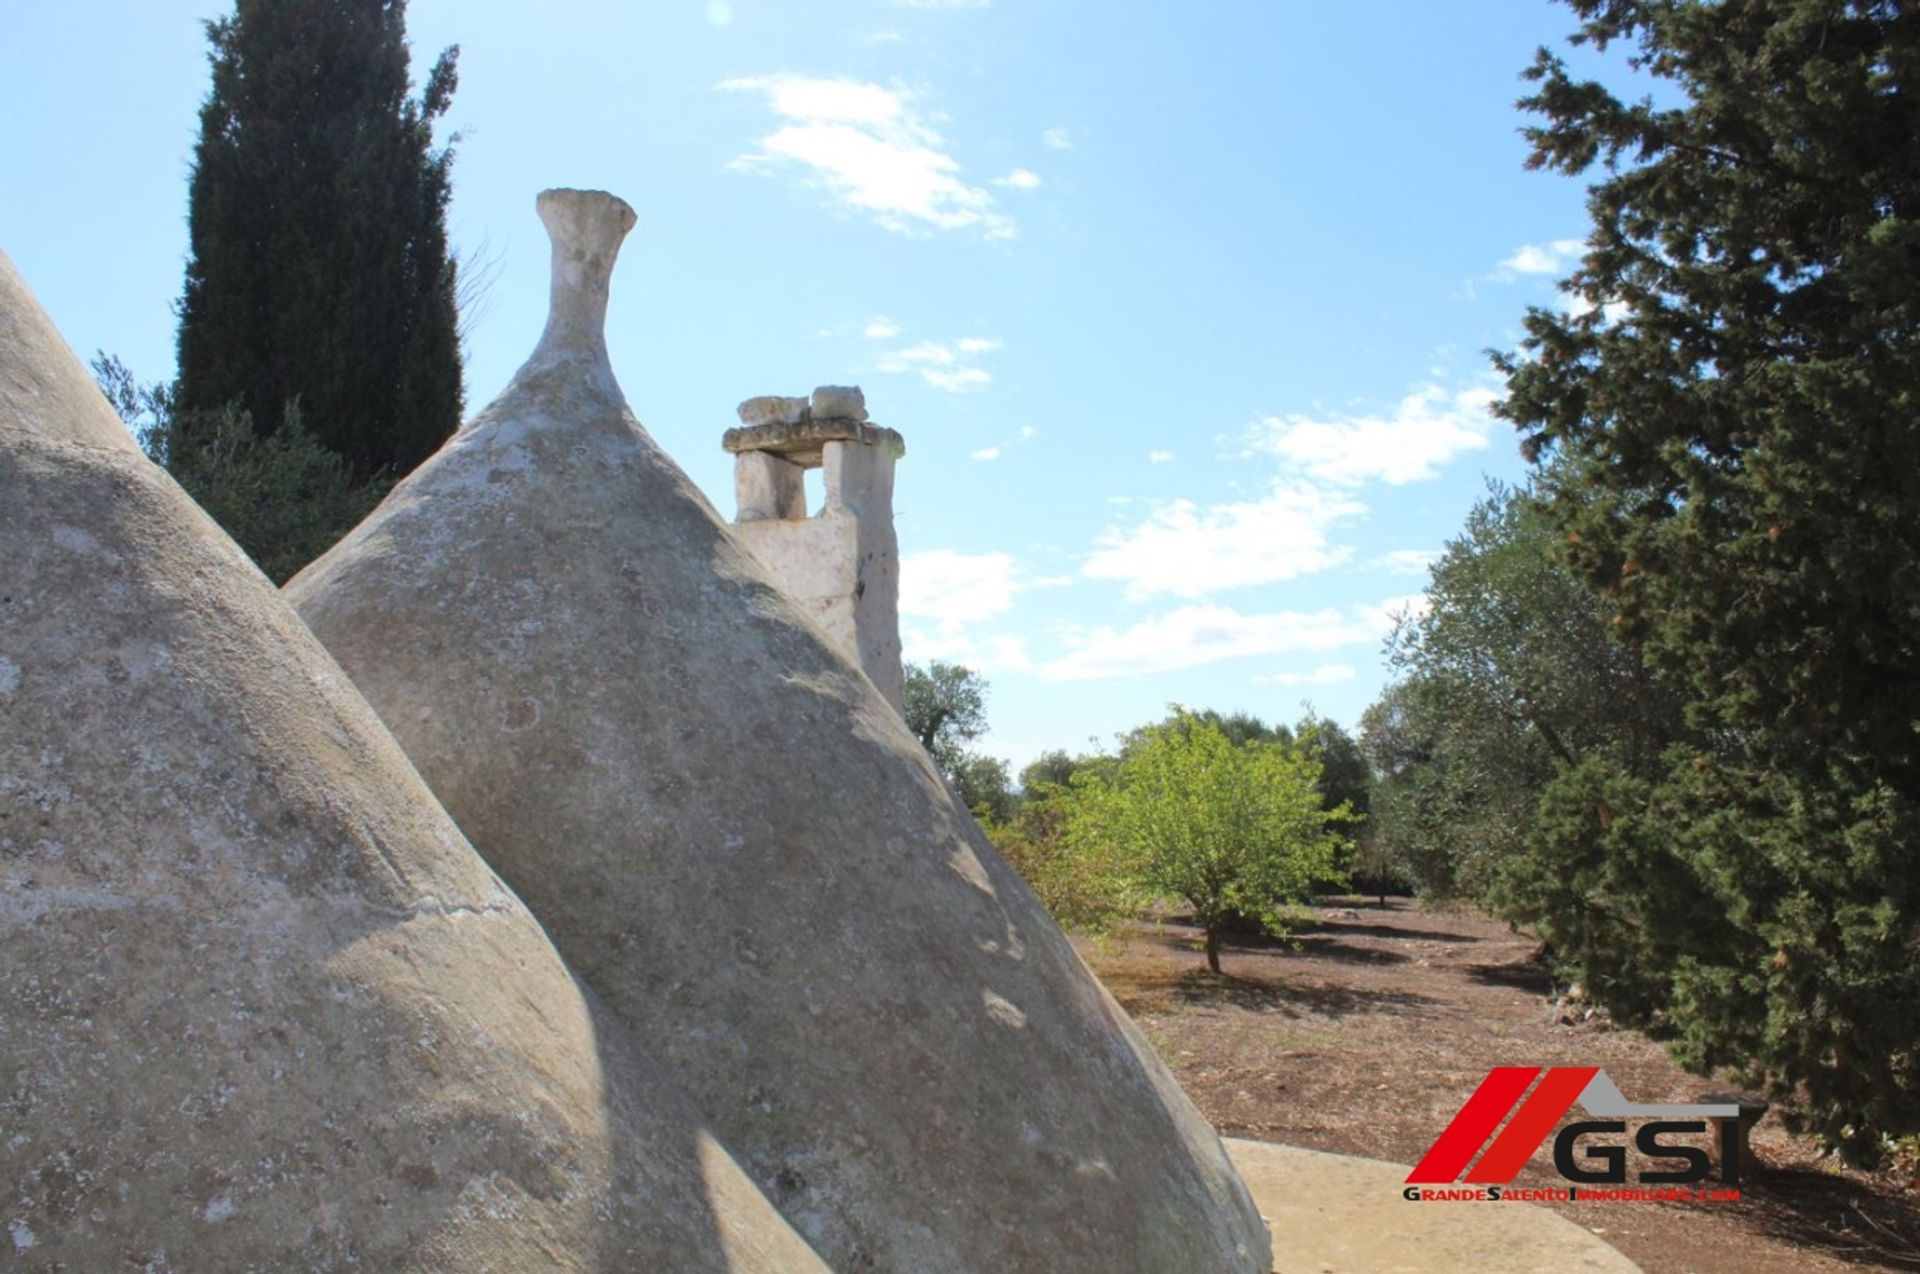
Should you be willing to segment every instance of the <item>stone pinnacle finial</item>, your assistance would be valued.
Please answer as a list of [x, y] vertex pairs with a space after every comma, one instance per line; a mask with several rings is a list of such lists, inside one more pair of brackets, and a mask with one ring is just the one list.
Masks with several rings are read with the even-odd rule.
[[623, 240], [638, 220], [628, 203], [606, 192], [551, 188], [540, 193], [535, 206], [552, 239], [552, 268], [550, 316], [535, 358], [584, 354], [602, 363], [607, 360], [604, 329], [612, 268]]

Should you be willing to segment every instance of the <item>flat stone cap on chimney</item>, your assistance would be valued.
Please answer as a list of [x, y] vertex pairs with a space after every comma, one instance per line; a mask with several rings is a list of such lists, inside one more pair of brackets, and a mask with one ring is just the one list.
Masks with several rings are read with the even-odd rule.
[[905, 456], [904, 439], [897, 431], [868, 423], [863, 391], [858, 386], [820, 386], [808, 398], [769, 396], [752, 398], [742, 402], [737, 410], [742, 426], [725, 431], [722, 442], [727, 453], [767, 452], [804, 467], [818, 467], [826, 442], [841, 441], [888, 447], [895, 461]]
[[872, 424], [848, 419], [810, 419], [797, 424], [765, 424], [732, 428], [723, 435], [722, 444], [728, 453], [770, 452], [805, 468], [820, 465], [824, 445], [835, 440], [889, 447], [896, 461], [905, 455], [904, 439], [896, 430]]

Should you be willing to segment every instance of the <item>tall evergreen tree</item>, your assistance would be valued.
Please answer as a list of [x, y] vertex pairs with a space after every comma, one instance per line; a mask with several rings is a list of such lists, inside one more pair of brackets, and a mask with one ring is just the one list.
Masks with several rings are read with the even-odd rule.
[[1592, 798], [1549, 810], [1547, 840], [1577, 855], [1677, 853], [1700, 884], [1699, 918], [1667, 952], [1659, 1016], [1677, 1032], [1682, 1057], [1697, 1065], [1746, 1064], [1780, 1095], [1805, 1097], [1820, 1133], [1860, 1157], [1873, 1158], [1890, 1136], [1920, 1131], [1920, 280], [1920, 12], [1892, 0], [1565, 0], [1583, 23], [1576, 43], [1626, 46], [1636, 67], [1664, 84], [1662, 98], [1628, 103], [1543, 50], [1532, 70], [1532, 164], [1576, 175], [1601, 168], [1591, 192], [1592, 244], [1569, 287], [1581, 305], [1528, 315], [1524, 355], [1504, 360], [1509, 392], [1501, 408], [1546, 467], [1543, 488], [1571, 562], [1608, 603], [1615, 627], [1688, 694], [1698, 746], [1673, 749], [1663, 779], [1631, 788], [1591, 774]]
[[446, 50], [435, 63], [419, 98], [411, 97], [404, 0], [238, 0], [233, 15], [207, 24], [213, 85], [204, 105], [190, 188], [190, 256], [180, 314], [175, 406], [185, 420], [237, 404], [264, 433], [275, 429], [295, 401], [313, 434], [362, 480], [385, 469], [404, 474], [457, 429], [463, 402], [456, 308], [456, 267], [445, 229], [453, 148], [433, 146], [433, 122], [447, 111], [455, 88], [457, 47]]

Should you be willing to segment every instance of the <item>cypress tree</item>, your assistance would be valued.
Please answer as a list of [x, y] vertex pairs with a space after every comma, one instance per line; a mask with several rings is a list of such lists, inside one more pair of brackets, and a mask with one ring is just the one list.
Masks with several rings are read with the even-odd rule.
[[[1697, 1066], [1742, 1065], [1780, 1097], [1803, 1100], [1816, 1130], [1856, 1158], [1871, 1160], [1920, 1123], [1920, 472], [1920, 15], [1892, 0], [1566, 0], [1582, 22], [1578, 42], [1629, 47], [1635, 65], [1667, 86], [1666, 100], [1625, 101], [1543, 51], [1533, 69], [1532, 163], [1572, 174], [1602, 170], [1591, 190], [1592, 245], [1569, 285], [1583, 305], [1528, 315], [1525, 355], [1502, 360], [1510, 382], [1501, 411], [1521, 429], [1569, 562], [1605, 600], [1614, 629], [1687, 694], [1697, 745], [1674, 747], [1654, 782], [1588, 774], [1586, 795], [1543, 810], [1542, 848], [1564, 859], [1634, 864], [1588, 898], [1661, 894], [1659, 963], [1636, 962], [1665, 985], [1633, 1014], [1672, 1030], [1681, 1058]], [[1607, 958], [1586, 957], [1604, 994]], [[1614, 924], [1608, 941], [1624, 942], [1633, 926]]]
[[453, 145], [434, 147], [433, 124], [448, 109], [456, 84], [457, 46], [441, 53], [418, 98], [411, 96], [404, 0], [238, 0], [233, 15], [207, 23], [213, 84], [203, 107], [190, 187], [190, 254], [180, 312], [175, 410], [182, 422], [237, 406], [263, 435], [275, 431], [293, 403], [320, 444], [343, 458], [357, 481], [414, 467], [458, 427], [462, 404], [454, 262], [445, 229]]

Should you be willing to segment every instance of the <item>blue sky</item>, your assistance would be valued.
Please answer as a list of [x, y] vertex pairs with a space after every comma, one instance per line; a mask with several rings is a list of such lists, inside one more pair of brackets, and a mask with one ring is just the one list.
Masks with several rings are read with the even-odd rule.
[[[1380, 642], [1487, 479], [1521, 475], [1511, 430], [1485, 412], [1496, 388], [1482, 351], [1512, 346], [1527, 304], [1554, 304], [1586, 221], [1579, 184], [1523, 169], [1519, 74], [1539, 44], [1560, 46], [1572, 19], [1543, 0], [1372, 3], [886, 0], [487, 3], [413, 0], [409, 14], [417, 77], [446, 43], [462, 45], [453, 236], [498, 271], [469, 336], [468, 410], [485, 405], [530, 350], [544, 320], [546, 249], [532, 197], [552, 184], [611, 189], [640, 213], [615, 280], [609, 342], [626, 395], [653, 434], [730, 516], [732, 470], [717, 442], [743, 397], [861, 383], [874, 418], [907, 436], [896, 496], [908, 657], [967, 662], [991, 681], [989, 750], [1020, 764], [1045, 747], [1082, 748], [1182, 703], [1295, 720], [1304, 702], [1351, 726], [1386, 681]], [[147, 380], [168, 376], [185, 243], [185, 181], [207, 67], [200, 20], [223, 11], [211, 0], [18, 6], [0, 51], [0, 240], [79, 352], [114, 351]]]

